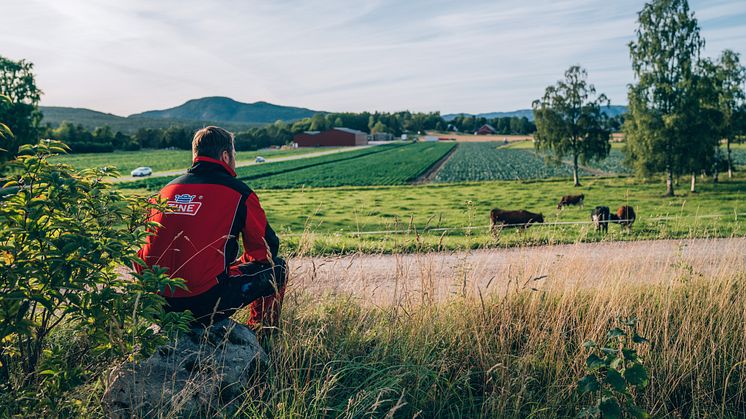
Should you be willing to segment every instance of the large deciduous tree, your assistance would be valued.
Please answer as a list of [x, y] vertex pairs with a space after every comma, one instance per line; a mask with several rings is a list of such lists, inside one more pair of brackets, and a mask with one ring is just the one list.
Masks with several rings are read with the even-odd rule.
[[536, 130], [534, 138], [536, 149], [552, 152], [556, 160], [560, 161], [567, 155], [572, 156], [574, 186], [580, 186], [578, 170], [579, 162], [585, 163], [589, 160], [607, 158], [610, 149], [608, 119], [601, 106], [608, 106], [609, 102], [604, 94], [596, 95], [595, 87], [587, 82], [587, 71], [579, 66], [571, 66], [565, 73], [565, 80], [561, 80], [554, 86], [547, 86], [544, 97], [533, 102], [533, 108]]
[[35, 143], [38, 139], [39, 128], [42, 116], [38, 109], [38, 103], [42, 93], [36, 86], [32, 71], [33, 64], [24, 60], [14, 61], [0, 56], [0, 95], [7, 97], [8, 101], [0, 101], [0, 118], [12, 131], [14, 135], [4, 138], [2, 148], [7, 151], [0, 152], [0, 160], [6, 160], [16, 155], [19, 145]]
[[693, 158], [708, 158], [702, 152], [715, 153], [714, 148], [700, 147], [701, 143], [695, 133], [702, 123], [700, 119], [691, 117], [698, 114], [701, 103], [697, 96], [702, 84], [697, 78], [700, 53], [705, 41], [700, 37], [698, 23], [685, 0], [654, 0], [645, 5], [638, 15], [637, 39], [629, 44], [636, 83], [629, 86], [628, 98], [629, 110], [624, 126], [627, 160], [639, 174], [666, 173], [666, 196], [674, 196], [674, 177], [692, 169]]
[[740, 64], [739, 54], [727, 49], [721, 53], [717, 63], [717, 76], [719, 99], [719, 106], [722, 116], [721, 135], [726, 141], [726, 148], [727, 152], [726, 159], [727, 169], [729, 178], [732, 177], [733, 165], [731, 150], [731, 145], [737, 136], [743, 134], [744, 128], [739, 120], [746, 106], [746, 94], [744, 90], [744, 84], [746, 84], [746, 68]]

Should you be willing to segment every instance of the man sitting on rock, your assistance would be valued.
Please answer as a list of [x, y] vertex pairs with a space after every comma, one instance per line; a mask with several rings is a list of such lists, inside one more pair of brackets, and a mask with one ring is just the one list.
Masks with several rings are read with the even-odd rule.
[[[161, 224], [138, 254], [148, 266], [156, 265], [167, 268], [170, 276], [185, 279], [188, 289], [167, 289], [163, 294], [167, 301], [169, 311], [191, 311], [200, 324], [210, 324], [226, 318], [243, 306], [250, 305], [249, 327], [277, 326], [287, 275], [285, 261], [277, 257], [279, 240], [268, 222], [256, 194], [245, 184], [235, 178], [235, 152], [233, 134], [219, 127], [209, 126], [196, 132], [192, 141], [193, 164], [186, 174], [172, 181], [160, 191], [159, 196], [169, 204], [170, 212], [152, 211], [149, 219]], [[240, 259], [236, 260], [239, 251], [238, 236], [242, 237], [243, 251]]]

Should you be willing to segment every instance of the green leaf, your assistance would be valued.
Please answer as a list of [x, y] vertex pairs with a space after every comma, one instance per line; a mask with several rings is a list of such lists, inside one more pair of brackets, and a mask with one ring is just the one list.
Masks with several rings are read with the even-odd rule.
[[634, 403], [632, 400], [627, 400], [627, 410], [630, 415], [635, 418], [642, 419], [646, 419], [650, 418], [650, 414], [636, 405]]
[[590, 354], [587, 359], [586, 362], [586, 366], [591, 369], [594, 370], [605, 366], [606, 364], [603, 359], [602, 359], [595, 354]]
[[595, 341], [591, 340], [588, 340], [583, 343], [583, 347], [586, 349], [590, 349], [596, 347], [597, 345]]
[[648, 339], [645, 338], [639, 335], [635, 332], [634, 336], [633, 337], [633, 342], [636, 343], [645, 343], [649, 342]]
[[597, 380], [595, 376], [591, 375], [587, 375], [578, 381], [578, 391], [583, 394], [590, 392], [596, 391], [601, 387]]
[[649, 377], [647, 371], [643, 365], [637, 363], [626, 369], [624, 373], [624, 377], [630, 385], [645, 387], [649, 381]]
[[637, 361], [638, 357], [636, 351], [637, 350], [624, 348], [622, 351], [624, 358], [629, 361]]
[[607, 333], [607, 338], [612, 339], [610, 338], [622, 337], [626, 335], [626, 333], [621, 329], [617, 327], [616, 327], [612, 329]]
[[607, 370], [606, 382], [615, 390], [622, 393], [626, 392], [627, 386], [625, 381], [621, 374], [617, 371], [613, 369]]
[[620, 407], [616, 399], [612, 398], [606, 398], [599, 403], [599, 408], [603, 417], [611, 419], [622, 418], [622, 412]]
[[601, 351], [608, 355], [616, 356], [618, 353], [618, 349], [606, 347], [602, 347], [604, 348], [601, 348]]

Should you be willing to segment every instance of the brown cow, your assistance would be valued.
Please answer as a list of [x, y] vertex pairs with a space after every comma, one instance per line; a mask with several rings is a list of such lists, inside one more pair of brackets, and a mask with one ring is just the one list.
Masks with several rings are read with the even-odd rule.
[[632, 225], [636, 219], [636, 214], [633, 207], [627, 205], [623, 205], [618, 208], [616, 214], [611, 214], [611, 221], [620, 224], [623, 229], [631, 230]]
[[563, 206], [578, 205], [582, 208], [584, 205], [584, 194], [577, 195], [567, 195], [562, 197], [558, 205], [557, 204], [557, 209], [562, 209]]
[[542, 214], [533, 213], [525, 210], [503, 210], [495, 208], [491, 210], [490, 215], [491, 227], [493, 231], [499, 226], [502, 227], [521, 227], [526, 228], [533, 223], [543, 223], [544, 219]]

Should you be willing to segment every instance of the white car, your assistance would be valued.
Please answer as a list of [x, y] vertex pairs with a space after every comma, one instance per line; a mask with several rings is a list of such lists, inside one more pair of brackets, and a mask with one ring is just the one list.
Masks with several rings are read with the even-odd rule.
[[139, 167], [131, 171], [131, 175], [132, 177], [149, 176], [152, 174], [152, 169], [149, 167]]
[[258, 156], [257, 156], [255, 160], [256, 163], [262, 163], [266, 161], [264, 157]]

